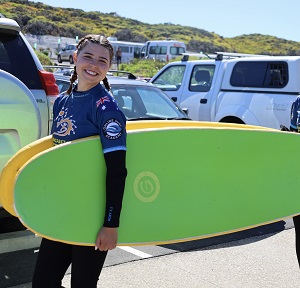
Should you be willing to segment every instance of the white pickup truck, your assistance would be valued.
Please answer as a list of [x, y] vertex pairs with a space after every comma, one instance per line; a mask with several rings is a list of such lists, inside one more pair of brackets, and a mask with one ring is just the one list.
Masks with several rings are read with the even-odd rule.
[[226, 58], [220, 51], [215, 59], [203, 60], [189, 60], [189, 55], [184, 55], [181, 61], [172, 62], [163, 67], [150, 81], [161, 89], [182, 108], [187, 109], [189, 117], [194, 120], [245, 124], [261, 126], [279, 129], [281, 125], [289, 127], [291, 106], [293, 102], [300, 93], [300, 56], [251, 56], [238, 57], [233, 53], [225, 56], [234, 58]]

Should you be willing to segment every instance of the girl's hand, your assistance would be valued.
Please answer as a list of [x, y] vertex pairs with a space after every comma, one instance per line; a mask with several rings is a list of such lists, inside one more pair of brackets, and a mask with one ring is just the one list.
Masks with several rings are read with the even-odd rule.
[[118, 232], [117, 228], [114, 228], [102, 227], [99, 231], [97, 236], [95, 246], [95, 250], [99, 249], [101, 251], [105, 251], [114, 249], [117, 246]]

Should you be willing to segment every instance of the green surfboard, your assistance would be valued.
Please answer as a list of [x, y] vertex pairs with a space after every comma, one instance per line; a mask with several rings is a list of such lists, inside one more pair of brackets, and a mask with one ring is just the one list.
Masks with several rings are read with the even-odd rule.
[[[292, 170], [300, 141], [300, 135], [272, 130], [260, 130], [206, 127], [195, 128], [187, 128], [136, 130], [128, 131], [127, 146], [127, 165], [128, 173], [119, 230], [119, 245], [141, 245], [171, 243], [198, 239], [237, 231], [287, 218], [300, 213], [300, 196], [298, 192], [299, 183], [295, 180], [288, 183], [283, 179], [298, 179], [298, 172]], [[99, 138], [92, 137], [56, 146], [36, 155], [21, 168], [16, 178], [14, 189], [14, 197], [16, 214], [29, 229], [42, 236], [67, 243], [83, 245], [93, 245], [98, 231], [102, 224], [105, 202], [105, 167]]]

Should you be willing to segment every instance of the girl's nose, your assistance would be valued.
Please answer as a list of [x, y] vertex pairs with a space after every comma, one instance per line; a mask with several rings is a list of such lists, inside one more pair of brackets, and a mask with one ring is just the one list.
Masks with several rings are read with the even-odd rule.
[[95, 58], [95, 60], [91, 60], [90, 63], [91, 66], [96, 67], [98, 66], [98, 62]]

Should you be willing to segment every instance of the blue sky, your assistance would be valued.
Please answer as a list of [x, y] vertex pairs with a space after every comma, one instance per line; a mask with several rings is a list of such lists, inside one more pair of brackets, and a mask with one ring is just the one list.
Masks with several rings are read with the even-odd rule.
[[186, 0], [182, 1], [170, 0], [152, 0], [148, 1], [134, 0], [108, 0], [104, 1], [86, 0], [40, 0], [35, 2], [41, 2], [50, 6], [68, 8], [77, 8], [86, 11], [98, 11], [104, 13], [116, 12], [120, 16], [137, 20], [145, 23], [154, 24], [171, 22], [171, 23], [203, 29], [209, 32], [214, 32], [224, 37], [233, 37], [245, 34], [251, 34], [256, 33], [275, 36], [279, 38], [300, 42], [300, 30], [299, 26], [300, 14], [300, 0], [287, 0], [283, 1], [275, 0], [252, 0], [248, 1], [238, 0], [215, 0], [211, 1], [195, 0]]

